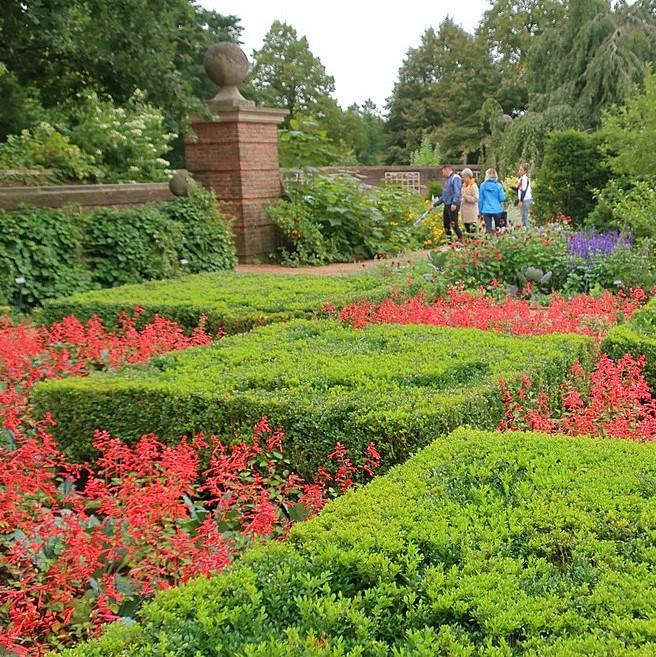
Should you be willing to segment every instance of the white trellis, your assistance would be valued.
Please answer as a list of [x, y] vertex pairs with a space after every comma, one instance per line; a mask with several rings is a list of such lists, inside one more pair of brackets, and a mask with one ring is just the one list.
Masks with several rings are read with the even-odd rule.
[[384, 175], [386, 183], [387, 182], [399, 184], [404, 188], [421, 193], [421, 176], [420, 172], [408, 172], [386, 171]]

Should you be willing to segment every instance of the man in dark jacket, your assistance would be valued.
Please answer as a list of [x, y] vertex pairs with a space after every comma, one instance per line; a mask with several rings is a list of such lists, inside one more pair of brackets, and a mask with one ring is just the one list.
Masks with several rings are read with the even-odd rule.
[[463, 234], [458, 224], [458, 217], [460, 209], [462, 185], [462, 181], [459, 175], [455, 172], [451, 166], [447, 165], [442, 167], [442, 174], [445, 179], [442, 195], [433, 202], [434, 208], [443, 203], [443, 219], [444, 229], [449, 238], [452, 239], [452, 226], [459, 240], [463, 240]]

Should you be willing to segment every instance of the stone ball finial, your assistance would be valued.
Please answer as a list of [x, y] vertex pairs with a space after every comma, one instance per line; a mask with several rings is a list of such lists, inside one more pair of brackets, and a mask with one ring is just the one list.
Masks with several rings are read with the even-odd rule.
[[169, 180], [169, 190], [175, 197], [186, 196], [191, 192], [196, 185], [195, 181], [192, 177], [189, 172], [183, 170], [175, 173]]
[[204, 68], [208, 76], [219, 88], [217, 95], [207, 103], [210, 109], [219, 111], [223, 109], [233, 109], [241, 107], [253, 107], [254, 103], [245, 99], [239, 91], [238, 87], [245, 79], [248, 74], [249, 68], [248, 58], [242, 49], [236, 44], [229, 42], [220, 42], [210, 46], [206, 52], [203, 61]]

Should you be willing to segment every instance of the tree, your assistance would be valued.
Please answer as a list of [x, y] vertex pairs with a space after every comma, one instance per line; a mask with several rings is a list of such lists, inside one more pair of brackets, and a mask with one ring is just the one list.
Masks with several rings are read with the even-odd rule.
[[489, 9], [485, 12], [477, 31], [478, 36], [484, 40], [493, 59], [499, 66], [502, 77], [501, 86], [497, 97], [505, 113], [514, 116], [526, 109], [528, 102], [528, 59], [530, 50], [539, 35], [559, 28], [565, 16], [566, 4], [565, 0], [493, 0]]
[[644, 81], [643, 90], [629, 99], [625, 106], [613, 109], [604, 116], [602, 123], [602, 131], [606, 144], [606, 150], [610, 167], [616, 175], [636, 177], [656, 177], [656, 150], [654, 146], [654, 137], [656, 133], [656, 77], [653, 70], [649, 70]]
[[284, 128], [280, 131], [279, 136], [280, 166], [284, 168], [292, 168], [315, 167], [337, 165], [351, 165], [356, 163], [354, 155], [343, 142], [334, 142], [316, 120], [310, 117], [297, 116], [291, 119], [288, 128]]
[[622, 0], [614, 5], [607, 0], [569, 0], [565, 21], [561, 29], [548, 30], [538, 38], [531, 52], [529, 74], [531, 96], [529, 107], [535, 111], [542, 111], [550, 106], [568, 104], [575, 107], [585, 127], [597, 128], [604, 109], [624, 102], [644, 76], [645, 62], [656, 62], [656, 12], [653, 0], [640, 0], [630, 5]]
[[442, 158], [439, 144], [434, 144], [426, 135], [422, 140], [419, 148], [411, 153], [410, 162], [411, 166], [435, 166], [441, 164]]
[[571, 130], [551, 133], [546, 143], [543, 162], [539, 171], [539, 183], [535, 190], [535, 209], [537, 214], [545, 220], [556, 215], [566, 215], [572, 218], [574, 225], [580, 225], [594, 207], [594, 193], [608, 182], [609, 171], [604, 162], [603, 154], [600, 148], [601, 142], [599, 135]]
[[202, 55], [207, 46], [218, 40], [238, 40], [241, 29], [235, 16], [224, 16], [197, 6], [193, 0], [124, 0], [117, 2], [102, 0], [54, 0], [31, 2], [5, 0], [0, 17], [0, 60], [9, 70], [0, 80], [0, 138], [27, 127], [46, 111], [87, 89], [110, 97], [119, 105], [125, 103], [138, 88], [145, 93], [147, 101], [165, 113], [169, 129], [179, 132], [190, 111], [200, 104], [199, 92], [208, 89], [206, 77], [202, 69]]
[[253, 53], [254, 64], [250, 77], [251, 91], [249, 95], [261, 103], [266, 105], [288, 109], [290, 119], [301, 113], [314, 113], [315, 106], [322, 97], [330, 95], [334, 90], [334, 79], [326, 71], [320, 60], [311, 53], [306, 36], [299, 38], [297, 32], [291, 25], [275, 20], [265, 38], [262, 48]]
[[386, 128], [388, 136], [387, 161], [392, 162], [407, 163], [412, 152], [419, 148], [422, 138], [426, 134], [441, 145], [446, 160], [461, 160], [477, 156], [483, 136], [481, 110], [484, 100], [496, 92], [499, 82], [499, 76], [492, 63], [483, 40], [473, 37], [447, 17], [436, 32], [431, 28], [424, 33], [419, 47], [410, 49], [399, 72], [399, 77], [388, 105], [389, 116]]

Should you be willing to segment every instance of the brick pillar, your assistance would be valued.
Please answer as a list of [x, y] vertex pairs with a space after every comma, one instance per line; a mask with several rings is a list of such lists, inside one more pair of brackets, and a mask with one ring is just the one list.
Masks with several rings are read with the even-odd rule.
[[266, 206], [281, 195], [281, 187], [278, 154], [277, 128], [288, 112], [269, 108], [240, 107], [221, 110], [213, 120], [198, 120], [191, 122], [195, 137], [185, 140], [186, 167], [196, 180], [214, 191], [224, 212], [235, 218], [234, 228], [237, 251], [240, 262], [265, 261], [270, 253], [277, 247], [276, 230], [266, 214]]

